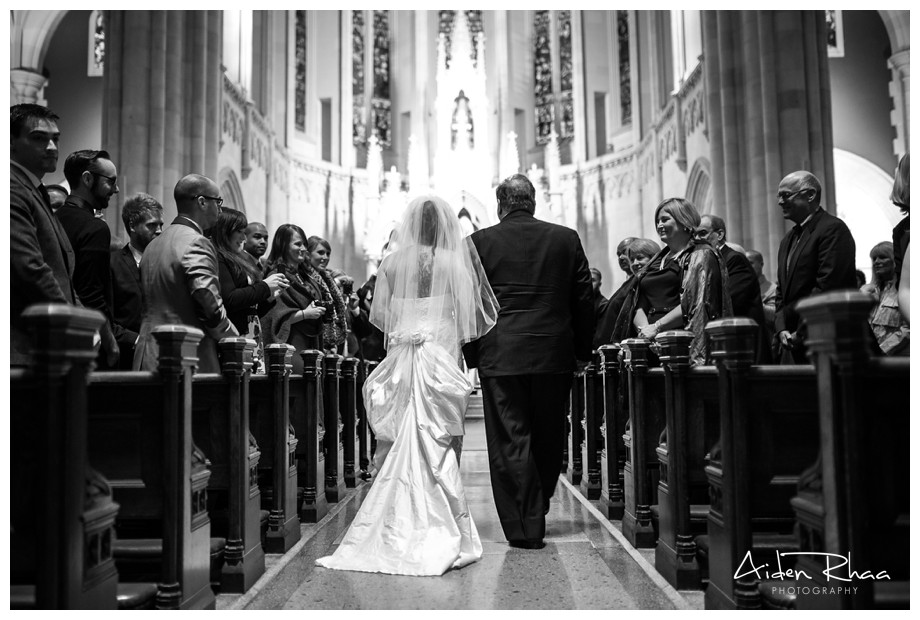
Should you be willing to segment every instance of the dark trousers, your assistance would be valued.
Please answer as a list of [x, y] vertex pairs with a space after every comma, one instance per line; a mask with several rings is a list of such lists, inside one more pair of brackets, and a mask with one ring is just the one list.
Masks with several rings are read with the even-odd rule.
[[484, 416], [493, 495], [503, 531], [508, 540], [541, 539], [545, 536], [545, 510], [555, 489], [561, 469], [562, 453], [564, 443], [565, 407], [573, 379], [570, 374], [523, 375], [488, 377], [480, 376], [483, 395]]

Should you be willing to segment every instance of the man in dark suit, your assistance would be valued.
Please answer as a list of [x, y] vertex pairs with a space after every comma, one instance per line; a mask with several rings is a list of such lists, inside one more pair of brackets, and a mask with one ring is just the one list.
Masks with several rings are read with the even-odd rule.
[[779, 185], [777, 197], [785, 219], [792, 221], [796, 225], [781, 241], [778, 253], [778, 277], [775, 324], [780, 353], [780, 363], [808, 363], [803, 342], [807, 336], [804, 325], [794, 307], [800, 299], [834, 290], [856, 287], [855, 243], [851, 233], [843, 221], [827, 212], [820, 206], [822, 189], [819, 180], [808, 171], [797, 171], [786, 176]]
[[707, 241], [719, 251], [725, 263], [728, 274], [733, 315], [737, 317], [746, 317], [755, 321], [760, 328], [755, 359], [760, 364], [769, 363], [771, 359], [768, 332], [757, 274], [745, 255], [729, 246], [726, 241], [726, 229], [724, 220], [720, 217], [712, 214], [703, 214], [696, 232], [696, 238]]
[[26, 366], [29, 360], [29, 337], [19, 317], [29, 305], [37, 303], [79, 303], [71, 281], [74, 263], [73, 250], [65, 232], [53, 214], [48, 193], [41, 181], [44, 175], [57, 169], [59, 133], [57, 122], [58, 117], [46, 107], [34, 104], [18, 104], [11, 107], [11, 167], [10, 171], [11, 199], [10, 205], [11, 245], [10, 317], [11, 321], [11, 366]]
[[590, 359], [594, 317], [593, 292], [587, 259], [576, 231], [535, 219], [535, 189], [526, 176], [517, 173], [502, 182], [497, 189], [499, 224], [475, 232], [470, 237], [479, 254], [485, 272], [501, 307], [495, 327], [480, 339], [464, 346], [463, 352], [470, 368], [478, 368], [481, 383], [493, 495], [503, 530], [512, 547], [542, 548], [545, 531], [545, 516], [560, 473], [564, 435], [565, 407], [578, 359], [584, 365]]
[[249, 222], [245, 231], [246, 239], [244, 243], [245, 257], [257, 268], [261, 271], [265, 270], [265, 255], [268, 243], [268, 233], [266, 227], [261, 222]]
[[67, 199], [55, 214], [66, 232], [75, 254], [73, 281], [75, 290], [84, 306], [97, 310], [106, 316], [107, 322], [99, 332], [102, 339], [99, 362], [102, 368], [113, 368], [117, 363], [119, 351], [112, 319], [112, 290], [109, 260], [111, 233], [105, 221], [94, 216], [97, 211], [104, 211], [111, 197], [118, 193], [117, 170], [108, 153], [100, 150], [82, 150], [69, 154], [64, 165], [64, 173], [71, 190]]
[[110, 260], [113, 294], [112, 308], [115, 331], [121, 353], [118, 367], [124, 370], [130, 370], [132, 366], [133, 356], [140, 329], [143, 307], [143, 297], [140, 276], [140, 262], [147, 245], [162, 232], [163, 224], [162, 215], [163, 207], [154, 197], [144, 193], [138, 193], [126, 200], [122, 209], [122, 218], [130, 240], [123, 248], [111, 252]]

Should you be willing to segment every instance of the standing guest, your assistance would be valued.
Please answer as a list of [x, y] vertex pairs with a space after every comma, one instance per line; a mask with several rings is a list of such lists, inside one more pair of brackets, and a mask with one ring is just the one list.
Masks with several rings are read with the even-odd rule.
[[870, 252], [870, 258], [872, 262], [872, 281], [861, 288], [862, 292], [870, 293], [877, 303], [870, 315], [869, 322], [881, 350], [885, 355], [905, 355], [909, 353], [909, 326], [902, 316], [899, 307], [898, 293], [894, 268], [894, 247], [892, 242], [886, 241], [875, 245]]
[[590, 361], [594, 318], [590, 270], [579, 236], [574, 230], [535, 219], [535, 189], [527, 177], [518, 173], [503, 180], [496, 190], [499, 224], [474, 232], [470, 237], [500, 306], [496, 326], [484, 336], [462, 347], [469, 368], [479, 368], [493, 495], [504, 534], [512, 546], [530, 549], [544, 548], [545, 520], [561, 469], [566, 404], [576, 367]]
[[55, 212], [65, 203], [69, 194], [68, 190], [63, 186], [58, 184], [46, 185], [46, 189], [49, 195], [52, 211]]
[[71, 279], [74, 263], [73, 249], [65, 231], [53, 213], [48, 193], [41, 180], [46, 173], [54, 172], [57, 165], [60, 132], [57, 123], [58, 117], [46, 107], [34, 104], [18, 104], [10, 107], [11, 121], [10, 213], [11, 251], [10, 290], [16, 293], [10, 296], [11, 344], [10, 366], [26, 366], [29, 361], [30, 339], [19, 317], [27, 307], [36, 303], [78, 303]]
[[[361, 342], [359, 348], [361, 359], [369, 361], [381, 361], [386, 353], [383, 333], [379, 328], [368, 321], [355, 322], [356, 334]], [[363, 319], [370, 317], [377, 277], [375, 272], [357, 291], [360, 312]]]
[[910, 256], [910, 247], [908, 243], [905, 252], [898, 291], [899, 301], [899, 311], [909, 327], [910, 321], [910, 278], [909, 274]]
[[894, 228], [892, 232], [894, 250], [895, 272], [895, 283], [899, 281], [901, 275], [905, 252], [910, 240], [909, 198], [910, 194], [909, 165], [909, 153], [902, 156], [898, 163], [893, 186], [890, 198], [893, 204], [899, 207], [905, 216]]
[[759, 328], [759, 337], [756, 342], [755, 361], [760, 364], [771, 362], [770, 344], [771, 337], [764, 314], [762, 298], [757, 274], [744, 253], [733, 248], [727, 243], [725, 222], [721, 217], [711, 214], [703, 214], [696, 232], [697, 239], [707, 241], [717, 249], [723, 258], [727, 271], [733, 316], [746, 317], [755, 321]]
[[769, 280], [765, 275], [763, 271], [764, 267], [764, 260], [762, 255], [759, 251], [753, 250], [749, 250], [744, 253], [758, 278], [758, 283], [764, 312], [764, 316], [771, 342], [773, 342], [776, 296], [776, 283]]
[[589, 269], [591, 275], [595, 314], [595, 324], [597, 325], [599, 320], [603, 313], [608, 303], [608, 298], [601, 293], [600, 289], [602, 285], [602, 274], [599, 269], [593, 267]]
[[609, 343], [615, 322], [629, 289], [629, 282], [632, 276], [632, 272], [627, 254], [628, 245], [636, 238], [632, 237], [624, 237], [617, 246], [617, 256], [619, 268], [627, 275], [627, 280], [612, 294], [600, 316], [596, 317], [596, 322], [594, 338], [592, 345], [595, 349], [604, 344]]
[[867, 283], [867, 279], [865, 274], [862, 270], [858, 269], [856, 271], [856, 280], [857, 288], [862, 289]]
[[143, 309], [143, 299], [140, 270], [140, 263], [144, 252], [151, 241], [162, 233], [163, 225], [162, 213], [164, 208], [155, 198], [145, 193], [138, 193], [128, 198], [122, 208], [122, 219], [129, 236], [129, 241], [125, 246], [110, 253], [110, 264], [113, 293], [112, 299], [113, 325], [120, 349], [119, 368], [129, 371], [132, 366], [134, 353], [139, 336]]
[[101, 312], [108, 319], [100, 332], [102, 340], [99, 362], [101, 368], [115, 368], [118, 362], [119, 350], [114, 326], [110, 258], [111, 233], [107, 224], [94, 214], [107, 207], [112, 196], [118, 193], [117, 170], [108, 153], [103, 150], [81, 150], [70, 154], [65, 161], [64, 173], [71, 190], [67, 199], [55, 214], [65, 230], [75, 253], [73, 280], [75, 290], [83, 305]]
[[731, 300], [726, 267], [720, 253], [708, 242], [695, 242], [695, 235], [702, 219], [693, 204], [682, 198], [669, 198], [659, 204], [655, 212], [656, 229], [665, 246], [637, 276], [629, 296], [617, 320], [613, 336], [615, 343], [629, 336], [631, 326], [641, 338], [653, 339], [661, 332], [674, 329], [683, 329], [693, 333], [690, 351], [691, 363], [695, 365], [710, 363], [709, 349], [704, 330], [706, 324], [713, 319], [732, 316]]
[[263, 258], [267, 250], [268, 238], [268, 233], [266, 228], [262, 223], [256, 222], [251, 222], [246, 226], [244, 249], [247, 254], [243, 256], [260, 271], [260, 275], [265, 272], [266, 262]]
[[239, 333], [227, 317], [220, 291], [217, 254], [211, 241], [204, 236], [204, 230], [211, 228], [217, 221], [222, 200], [218, 187], [212, 179], [196, 174], [190, 174], [180, 179], [173, 192], [179, 214], [169, 226], [147, 246], [140, 264], [144, 301], [144, 313], [133, 365], [134, 369], [153, 370], [157, 368], [158, 346], [151, 332], [157, 326], [181, 324], [202, 328], [204, 335], [197, 348], [199, 362], [198, 373], [220, 373], [217, 343], [223, 337], [237, 337]]
[[314, 286], [321, 294], [316, 304], [325, 307], [327, 311], [323, 318], [322, 349], [328, 352], [342, 352], [344, 346], [347, 329], [346, 309], [347, 303], [334, 279], [334, 275], [327, 270], [328, 264], [331, 257], [331, 247], [328, 241], [318, 236], [312, 236], [307, 239], [306, 248], [308, 253], [306, 263], [308, 275]]
[[303, 361], [298, 352], [308, 349], [322, 349], [322, 318], [326, 312], [326, 308], [315, 303], [323, 294], [310, 279], [306, 261], [306, 237], [301, 227], [291, 224], [284, 224], [276, 230], [268, 260], [268, 277], [274, 274], [284, 275], [290, 285], [276, 299], [275, 303], [261, 319], [263, 339], [265, 344], [279, 343], [292, 345], [296, 350], [292, 361], [294, 374], [303, 374]]
[[775, 326], [780, 352], [779, 363], [805, 364], [807, 360], [804, 343], [807, 336], [806, 328], [794, 306], [799, 300], [818, 294], [840, 289], [852, 288], [856, 286], [855, 242], [846, 224], [838, 218], [826, 212], [821, 206], [821, 184], [812, 173], [802, 170], [787, 175], [779, 185], [777, 197], [785, 219], [792, 221], [795, 225], [781, 241], [778, 253], [778, 278]]
[[247, 220], [243, 213], [234, 209], [222, 208], [216, 224], [211, 230], [211, 239], [217, 251], [219, 272], [220, 292], [229, 320], [241, 335], [255, 341], [256, 347], [253, 356], [253, 373], [265, 373], [261, 324], [259, 317], [268, 311], [270, 302], [289, 286], [286, 276], [280, 273], [274, 273], [262, 279], [260, 269], [249, 260], [252, 255], [245, 253], [243, 248], [246, 240]]

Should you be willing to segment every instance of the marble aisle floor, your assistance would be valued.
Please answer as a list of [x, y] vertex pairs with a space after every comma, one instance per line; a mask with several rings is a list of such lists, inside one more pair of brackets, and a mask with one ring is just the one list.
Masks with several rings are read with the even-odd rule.
[[470, 509], [484, 544], [482, 560], [439, 577], [411, 577], [329, 570], [314, 566], [314, 560], [332, 552], [353, 517], [367, 487], [363, 485], [319, 524], [302, 526], [306, 541], [283, 556], [267, 556], [267, 573], [247, 595], [219, 595], [217, 609], [655, 609], [702, 609], [702, 593], [674, 592], [648, 565], [654, 563], [652, 550], [631, 553], [599, 518], [599, 512], [588, 509], [561, 480], [547, 516], [546, 548], [539, 550], [512, 549], [504, 539], [492, 499], [482, 419], [469, 419], [460, 463]]

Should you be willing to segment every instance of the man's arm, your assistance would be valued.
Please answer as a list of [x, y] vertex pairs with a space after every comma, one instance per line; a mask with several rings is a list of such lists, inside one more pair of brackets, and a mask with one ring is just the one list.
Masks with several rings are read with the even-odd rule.
[[43, 302], [70, 303], [58, 283], [50, 266], [46, 262], [37, 235], [37, 229], [30, 205], [29, 196], [24, 193], [22, 189], [11, 184], [10, 226], [11, 236], [10, 250], [11, 254], [11, 276], [16, 288], [14, 294], [25, 300], [25, 305]]
[[204, 238], [199, 238], [190, 247], [182, 258], [181, 265], [186, 277], [188, 290], [195, 304], [197, 317], [210, 336], [216, 340], [226, 337], [240, 336], [238, 332], [228, 318], [220, 294], [216, 254], [210, 241]]
[[810, 296], [838, 289], [856, 287], [855, 274], [855, 242], [849, 230], [843, 222], [838, 222], [838, 225], [828, 230], [817, 240], [816, 249], [818, 260], [815, 288], [811, 291]]

